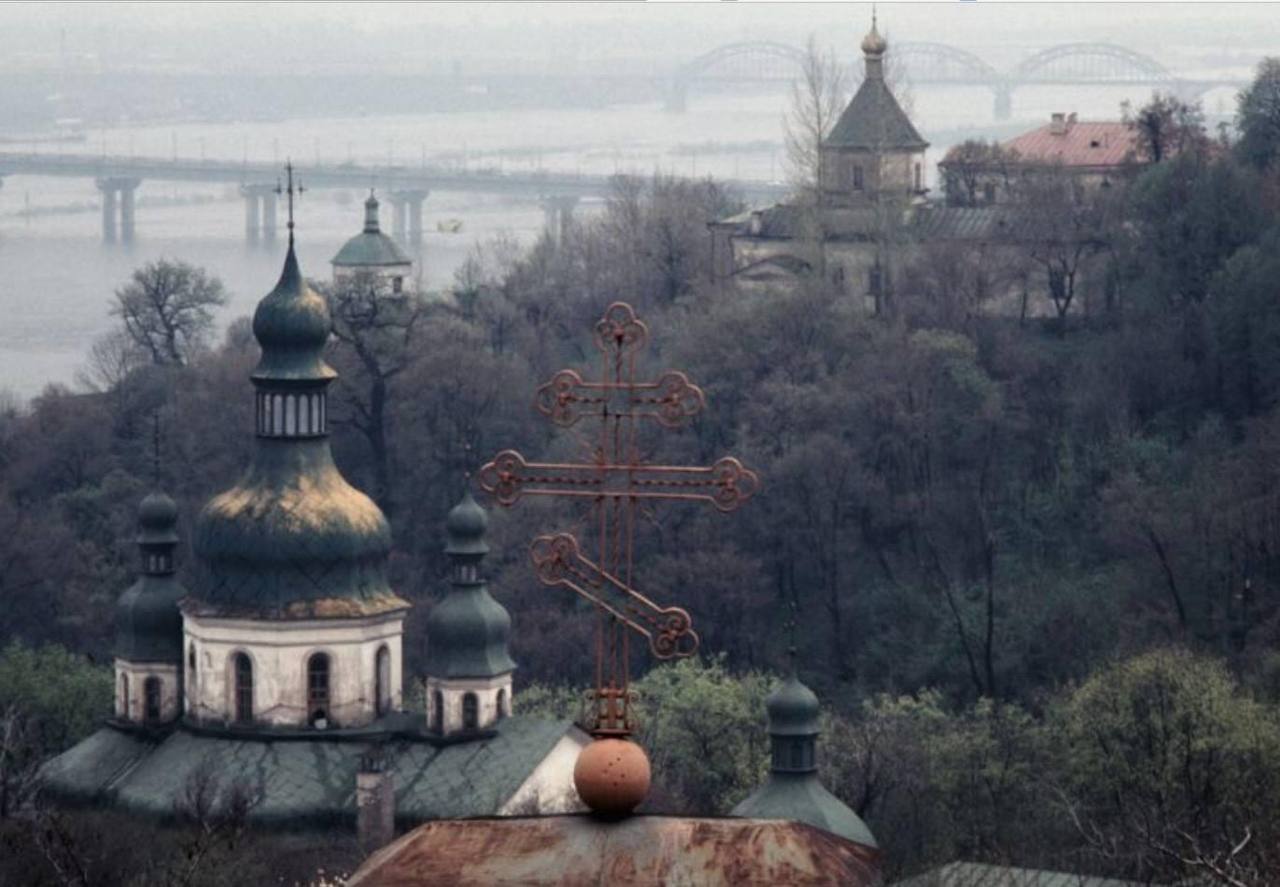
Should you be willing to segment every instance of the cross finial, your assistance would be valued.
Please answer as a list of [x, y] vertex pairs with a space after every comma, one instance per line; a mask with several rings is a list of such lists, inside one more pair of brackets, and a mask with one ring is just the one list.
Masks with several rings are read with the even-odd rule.
[[157, 408], [153, 413], [153, 473], [155, 486], [158, 489], [160, 485], [160, 420], [159, 411]]
[[289, 245], [292, 249], [294, 242], [294, 200], [295, 194], [300, 196], [305, 190], [300, 181], [295, 185], [291, 160], [287, 159], [285, 165], [287, 185], [282, 186], [278, 179], [274, 193], [287, 195], [287, 224]]
[[876, 3], [873, 2], [873, 20], [872, 29], [874, 32], [877, 28], [877, 14]]
[[798, 652], [797, 639], [799, 606], [797, 601], [793, 599], [788, 606], [789, 614], [786, 624], [789, 636], [788, 658], [791, 675], [795, 676], [797, 672], [797, 660]]

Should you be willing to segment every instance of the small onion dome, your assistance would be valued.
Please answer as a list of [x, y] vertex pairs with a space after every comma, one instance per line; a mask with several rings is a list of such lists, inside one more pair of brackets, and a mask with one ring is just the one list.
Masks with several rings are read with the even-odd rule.
[[163, 492], [153, 492], [143, 499], [139, 507], [139, 533], [137, 542], [146, 545], [176, 544], [179, 540], [177, 532], [178, 510], [175, 501]]
[[143, 573], [117, 600], [114, 617], [115, 625], [114, 656], [127, 661], [177, 663], [181, 661], [183, 625], [178, 603], [187, 593], [173, 574], [173, 549], [178, 541], [176, 527], [178, 515], [176, 505], [169, 496], [156, 492], [145, 497], [139, 507], [139, 530], [138, 541], [143, 557]]
[[454, 565], [450, 590], [446, 597], [433, 607], [427, 619], [427, 675], [440, 679], [494, 677], [509, 673], [517, 667], [508, 650], [511, 621], [508, 611], [490, 595], [478, 569], [478, 561], [489, 550], [483, 538], [488, 518], [468, 492], [447, 517], [448, 544], [446, 551]]
[[878, 32], [875, 21], [873, 20], [872, 28], [864, 38], [861, 43], [861, 48], [864, 54], [871, 56], [882, 56], [887, 50], [887, 41]]
[[446, 520], [448, 542], [445, 552], [451, 555], [482, 555], [488, 553], [489, 549], [484, 539], [488, 524], [487, 513], [479, 506], [468, 489], [461, 501], [449, 513]]
[[380, 230], [378, 214], [379, 203], [372, 193], [365, 203], [365, 220], [362, 232], [349, 239], [330, 262], [336, 268], [369, 269], [402, 267], [406, 269], [412, 265], [412, 259], [397, 242]]
[[820, 704], [815, 694], [793, 675], [767, 697], [766, 704], [769, 720], [769, 733], [779, 736], [802, 736], [815, 735], [820, 732]]
[[292, 244], [289, 248], [281, 275], [274, 289], [259, 302], [253, 318], [253, 332], [262, 350], [261, 358], [252, 375], [254, 380], [327, 381], [336, 377], [335, 371], [324, 362], [322, 352], [331, 331], [331, 319], [326, 301], [309, 287], [301, 274]]

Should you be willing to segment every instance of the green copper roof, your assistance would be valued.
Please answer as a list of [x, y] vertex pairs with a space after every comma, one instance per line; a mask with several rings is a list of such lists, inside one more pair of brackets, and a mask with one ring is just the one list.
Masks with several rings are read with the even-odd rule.
[[334, 464], [327, 438], [258, 438], [253, 463], [235, 486], [210, 500], [199, 515], [194, 538], [197, 560], [193, 599], [183, 605], [192, 612], [279, 618], [316, 618], [371, 615], [410, 606], [389, 588], [385, 564], [391, 548], [391, 532], [383, 514], [372, 500], [346, 482]]
[[273, 290], [259, 302], [253, 318], [253, 332], [262, 350], [261, 358], [251, 377], [256, 381], [329, 381], [337, 374], [323, 360], [322, 352], [331, 331], [331, 320], [326, 301], [307, 285], [300, 271], [291, 241], [279, 281]]
[[769, 719], [769, 733], [776, 736], [804, 736], [815, 735], [820, 732], [820, 706], [816, 695], [793, 674], [768, 696], [766, 703]]
[[139, 505], [139, 530], [138, 541], [142, 557], [142, 576], [118, 598], [115, 610], [115, 633], [114, 656], [128, 661], [180, 663], [182, 652], [182, 617], [177, 604], [187, 593], [174, 576], [174, 550], [179, 539], [177, 532], [178, 509], [173, 500], [162, 492], [152, 492]]
[[770, 818], [787, 819], [807, 823], [859, 844], [874, 848], [878, 846], [868, 827], [854, 812], [825, 788], [814, 773], [774, 773], [770, 774], [764, 785], [732, 809], [732, 815], [747, 818]]
[[180, 663], [182, 654], [183, 623], [178, 603], [188, 593], [172, 574], [159, 575], [143, 575], [120, 596], [115, 609], [115, 639], [113, 654], [118, 658], [134, 662], [153, 662]]
[[480, 562], [488, 549], [484, 539], [488, 518], [468, 491], [447, 517], [448, 545], [446, 549], [451, 561], [453, 574], [450, 591], [445, 598], [434, 606], [427, 619], [427, 674], [436, 678], [491, 677], [508, 673], [517, 668], [507, 649], [511, 620], [507, 610], [490, 595], [480, 573]]
[[[170, 817], [194, 772], [206, 765], [226, 779], [243, 778], [262, 799], [248, 814], [252, 822], [301, 829], [314, 824], [353, 821], [355, 779], [361, 756], [378, 737], [365, 741], [345, 741], [333, 738], [280, 739], [199, 734], [180, 728], [163, 737], [106, 726], [43, 766], [39, 775], [46, 790], [56, 798], [69, 802], [113, 805], [157, 817]], [[515, 716], [498, 721], [491, 736], [443, 746], [389, 735], [381, 738], [387, 769], [394, 776], [397, 818], [403, 824], [430, 819], [495, 815], [564, 736], [575, 729], [570, 723]]]
[[411, 259], [401, 246], [388, 236], [380, 231], [378, 219], [378, 201], [372, 195], [365, 201], [366, 211], [365, 225], [363, 231], [347, 241], [330, 262], [336, 267], [373, 267], [403, 265], [411, 265]]

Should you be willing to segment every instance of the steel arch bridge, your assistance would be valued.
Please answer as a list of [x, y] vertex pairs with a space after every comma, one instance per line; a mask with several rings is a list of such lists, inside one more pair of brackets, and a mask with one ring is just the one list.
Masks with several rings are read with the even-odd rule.
[[[930, 42], [904, 42], [895, 46], [891, 57], [910, 83], [925, 85], [982, 86], [994, 92], [996, 117], [1001, 120], [1010, 116], [1013, 91], [1018, 87], [1037, 85], [1143, 85], [1162, 86], [1190, 96], [1215, 86], [1244, 85], [1226, 81], [1212, 83], [1183, 81], [1156, 59], [1114, 44], [1078, 42], [1053, 46], [1028, 57], [1011, 70], [1001, 72], [975, 54], [955, 46]], [[794, 46], [771, 41], [742, 41], [720, 46], [693, 59], [678, 68], [667, 85], [667, 107], [672, 110], [685, 110], [689, 93], [696, 84], [720, 82], [792, 83], [801, 71], [805, 53]]]

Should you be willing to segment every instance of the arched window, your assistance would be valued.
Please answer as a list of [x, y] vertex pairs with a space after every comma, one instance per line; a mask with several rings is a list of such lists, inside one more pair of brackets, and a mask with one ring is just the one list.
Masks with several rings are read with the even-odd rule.
[[859, 191], [863, 190], [864, 186], [863, 168], [860, 164], [855, 164], [852, 169], [852, 188]]
[[121, 705], [120, 716], [127, 721], [130, 717], [129, 680], [127, 674], [123, 673], [120, 676], [120, 695]]
[[326, 653], [316, 653], [309, 658], [307, 666], [307, 700], [310, 723], [314, 726], [323, 725], [319, 722], [327, 722], [329, 716], [330, 698], [330, 659]]
[[432, 719], [432, 729], [438, 734], [444, 733], [444, 711], [443, 694], [439, 689], [433, 692], [431, 709]]
[[463, 729], [472, 730], [478, 729], [479, 714], [478, 711], [478, 699], [474, 693], [469, 692], [464, 694], [462, 701], [462, 725]]
[[496, 699], [496, 716], [499, 720], [508, 714], [507, 709], [507, 700], [505, 688], [499, 688]]
[[157, 723], [161, 718], [161, 693], [162, 687], [161, 680], [155, 676], [149, 676], [144, 681], [144, 720], [148, 723]]
[[251, 659], [244, 653], [237, 653], [234, 658], [234, 696], [235, 722], [242, 724], [247, 724], [253, 722], [254, 712], [254, 702], [253, 669]]
[[378, 648], [375, 659], [375, 692], [376, 714], [380, 716], [388, 713], [391, 707], [390, 674], [390, 655], [387, 645]]

